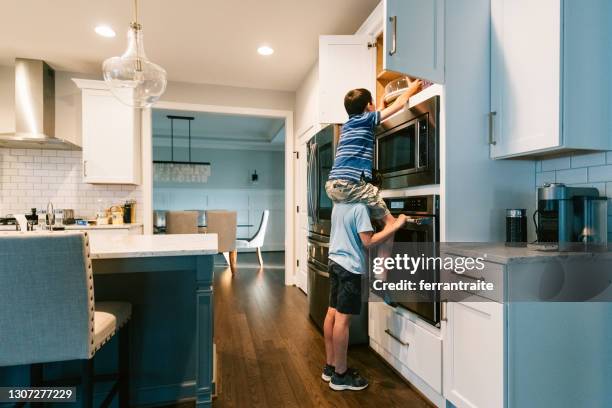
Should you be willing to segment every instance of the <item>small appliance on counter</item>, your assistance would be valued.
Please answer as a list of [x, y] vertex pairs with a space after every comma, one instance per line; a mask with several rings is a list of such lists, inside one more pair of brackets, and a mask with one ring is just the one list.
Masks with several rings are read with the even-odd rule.
[[135, 223], [136, 217], [135, 218], [136, 205], [136, 201], [134, 200], [127, 200], [124, 205], [123, 208], [123, 222], [126, 223]]
[[548, 248], [552, 245], [557, 245], [558, 251], [590, 251], [607, 250], [607, 223], [608, 219], [607, 206], [607, 197], [601, 197], [597, 188], [581, 187], [569, 187], [561, 183], [550, 183], [538, 189], [538, 208], [534, 214], [534, 221], [536, 229], [538, 243]]
[[506, 246], [523, 247], [527, 246], [527, 209], [506, 209]]

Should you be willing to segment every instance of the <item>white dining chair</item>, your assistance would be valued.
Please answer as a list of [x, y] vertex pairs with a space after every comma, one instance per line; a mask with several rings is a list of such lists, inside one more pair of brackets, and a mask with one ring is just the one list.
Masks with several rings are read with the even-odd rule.
[[263, 246], [269, 217], [269, 210], [264, 210], [259, 227], [257, 232], [251, 239], [247, 240], [236, 240], [236, 249], [251, 249], [255, 248], [260, 266], [263, 266], [263, 261], [261, 251], [261, 247]]

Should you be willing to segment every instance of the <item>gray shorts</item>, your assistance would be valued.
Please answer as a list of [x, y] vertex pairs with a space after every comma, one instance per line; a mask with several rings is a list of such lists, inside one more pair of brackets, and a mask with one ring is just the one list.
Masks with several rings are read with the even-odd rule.
[[336, 179], [327, 181], [325, 187], [328, 196], [334, 203], [361, 203], [366, 205], [370, 210], [370, 214], [373, 219], [380, 220], [390, 213], [383, 199], [380, 197], [378, 188], [364, 181], [356, 182], [346, 180]]

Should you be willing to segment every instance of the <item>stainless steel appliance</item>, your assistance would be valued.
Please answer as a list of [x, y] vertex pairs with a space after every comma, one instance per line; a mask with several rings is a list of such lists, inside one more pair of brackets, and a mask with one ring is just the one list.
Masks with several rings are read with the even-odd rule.
[[601, 249], [607, 249], [607, 224], [608, 220], [607, 205], [607, 197], [600, 197], [597, 188], [581, 187], [569, 187], [560, 183], [550, 183], [538, 189], [538, 208], [534, 216], [538, 243], [557, 243], [559, 251], [585, 251]]
[[30, 59], [19, 58], [15, 59], [15, 132], [0, 134], [0, 147], [30, 148], [68, 150], [80, 150], [81, 148], [55, 135], [55, 71], [43, 61]]
[[[417, 258], [422, 257], [439, 257], [439, 196], [435, 195], [419, 196], [393, 198], [387, 198], [385, 201], [392, 214], [397, 217], [400, 213], [408, 216], [408, 220], [404, 227], [396, 232], [393, 256], [397, 254], [406, 254], [411, 257]], [[440, 293], [431, 291], [412, 291], [408, 300], [396, 302], [400, 306], [414, 312], [428, 322], [438, 327], [440, 326]], [[421, 280], [428, 282], [436, 283], [440, 281], [440, 269], [418, 269], [410, 279], [417, 282]], [[394, 276], [395, 271], [389, 271], [389, 280], [399, 280], [405, 277], [400, 275]]]
[[[329, 302], [329, 288], [328, 255], [331, 226], [332, 201], [328, 198], [324, 187], [332, 167], [340, 131], [340, 126], [328, 126], [315, 135], [308, 143], [308, 223], [309, 227], [308, 246], [308, 284], [309, 314], [316, 325], [322, 330], [325, 316]], [[366, 302], [362, 307], [361, 315], [351, 319], [349, 344], [365, 343], [368, 341], [367, 327], [368, 315]]]
[[409, 109], [404, 110], [381, 123], [376, 132], [376, 162], [375, 166], [382, 176], [382, 189], [397, 189], [420, 185], [439, 184], [439, 96], [435, 96]]

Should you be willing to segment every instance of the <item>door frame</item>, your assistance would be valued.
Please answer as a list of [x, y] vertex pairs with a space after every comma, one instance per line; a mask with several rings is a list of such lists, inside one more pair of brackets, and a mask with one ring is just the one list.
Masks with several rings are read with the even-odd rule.
[[[161, 101], [156, 103], [153, 109], [163, 109], [228, 114], [251, 116], [281, 118], [285, 120], [285, 144], [284, 167], [285, 175], [284, 180], [285, 200], [285, 285], [294, 285], [296, 272], [295, 267], [294, 218], [295, 199], [294, 194], [294, 167], [293, 163], [294, 147], [293, 111], [289, 110], [266, 109], [247, 107], [185, 103], [179, 102]], [[142, 109], [142, 186], [143, 214], [150, 214], [150, 216], [143, 216], [144, 234], [153, 234], [153, 173], [152, 108]]]

